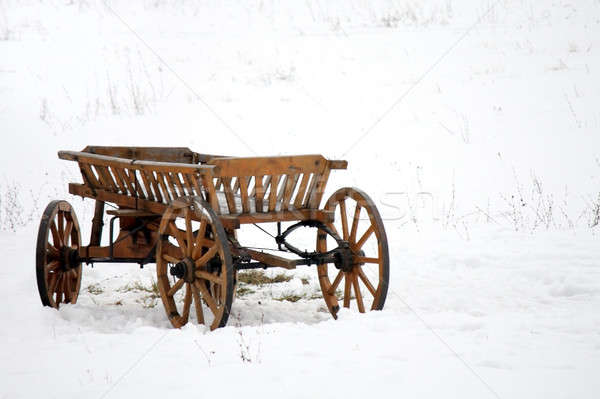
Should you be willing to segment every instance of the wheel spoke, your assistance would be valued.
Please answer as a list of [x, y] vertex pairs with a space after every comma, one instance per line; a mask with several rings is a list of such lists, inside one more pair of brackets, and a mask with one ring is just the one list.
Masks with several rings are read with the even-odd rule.
[[194, 241], [193, 238], [193, 234], [191, 222], [191, 213], [189, 208], [185, 208], [185, 212], [184, 210], [185, 215], [186, 235], [186, 240], [187, 248], [186, 255], [191, 257], [192, 253], [192, 246]]
[[378, 264], [380, 263], [380, 259], [378, 258], [368, 257], [358, 256], [355, 258], [357, 263], [371, 263]]
[[351, 287], [351, 273], [345, 273], [345, 286], [344, 293], [343, 306], [349, 309], [350, 305]]
[[209, 260], [213, 258], [216, 253], [218, 249], [218, 245], [214, 245], [201, 257], [195, 261], [196, 268], [197, 267], [201, 267], [205, 265]]
[[185, 244], [185, 240], [182, 236], [182, 232], [177, 227], [174, 222], [170, 222], [169, 225], [171, 232], [176, 239], [181, 250], [184, 255], [188, 254], [187, 253], [187, 248]]
[[369, 280], [360, 266], [357, 266], [356, 269], [358, 271], [358, 275], [365, 285], [369, 291], [375, 298], [376, 294], [376, 290], [375, 289]]
[[170, 298], [171, 297], [184, 285], [185, 281], [183, 278], [181, 278], [170, 288], [167, 294]]
[[70, 240], [73, 227], [73, 222], [72, 220], [68, 220], [66, 225], [63, 240], [65, 246], [69, 246], [71, 244], [71, 240]]
[[53, 220], [50, 226], [51, 231], [53, 238], [53, 242], [54, 246], [58, 248], [63, 246], [63, 243], [60, 237], [55, 221]]
[[195, 273], [196, 277], [213, 282], [220, 285], [223, 284], [222, 278], [211, 273], [199, 270], [196, 270]]
[[355, 244], [353, 249], [357, 251], [362, 248], [362, 247], [374, 231], [375, 228], [372, 224], [365, 232], [356, 244]]
[[365, 313], [365, 309], [359, 284], [358, 279], [356, 273], [353, 273], [353, 285], [357, 302], [358, 308], [360, 313]]
[[204, 318], [201, 300], [199, 295], [198, 288], [194, 285], [196, 284], [190, 284], [191, 288], [196, 312], [196, 316], [199, 324], [204, 324]]
[[51, 262], [46, 266], [46, 267], [49, 272], [54, 272], [60, 268], [60, 262], [56, 260]]
[[202, 247], [202, 243], [205, 238], [207, 224], [208, 224], [206, 220], [202, 219], [201, 219], [199, 228], [197, 234], [195, 245], [192, 254], [192, 259], [196, 259], [200, 256]]
[[163, 254], [162, 258], [169, 263], [175, 264], [179, 263], [180, 260], [168, 254]]
[[360, 215], [361, 210], [361, 206], [357, 201], [353, 219], [353, 221], [351, 229], [350, 236], [348, 240], [352, 243], [356, 242], [356, 237], [357, 231]]
[[343, 238], [344, 240], [348, 240], [348, 227], [347, 214], [345, 202], [345, 199], [341, 199], [339, 203], [340, 207], [341, 219], [342, 224]]
[[51, 259], [58, 259], [60, 255], [58, 249], [53, 245], [49, 243], [47, 245], [47, 256]]
[[186, 283], [186, 289], [183, 306], [183, 312], [181, 316], [184, 321], [183, 320], [184, 325], [188, 321], [192, 299], [192, 292], [190, 287], [190, 283]]
[[328, 291], [329, 295], [334, 295], [336, 290], [339, 285], [341, 281], [344, 276], [344, 272], [341, 270], [340, 270], [337, 275], [330, 287]]
[[62, 289], [63, 279], [63, 275], [62, 273], [58, 276], [57, 280], [58, 280], [56, 288], [56, 299], [55, 301], [57, 305], [62, 301]]
[[64, 246], [66, 243], [64, 233], [65, 232], [64, 225], [64, 213], [60, 211], [58, 212], [57, 212], [58, 232], [61, 242]]
[[218, 310], [217, 304], [202, 281], [196, 280], [194, 283], [198, 289], [199, 289], [202, 294], [203, 299], [204, 299], [215, 317], [217, 316]]
[[48, 280], [48, 291], [50, 296], [52, 296], [56, 290], [57, 285], [59, 281], [59, 275], [58, 273], [54, 273], [49, 276]]

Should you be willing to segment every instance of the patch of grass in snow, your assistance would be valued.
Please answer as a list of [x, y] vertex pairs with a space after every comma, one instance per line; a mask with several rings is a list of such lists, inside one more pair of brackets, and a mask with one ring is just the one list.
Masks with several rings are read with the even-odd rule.
[[239, 285], [236, 291], [236, 295], [239, 297], [241, 297], [250, 294], [255, 293], [255, 291], [243, 285]]
[[97, 284], [91, 284], [86, 287], [88, 288], [86, 288], [89, 293], [93, 295], [98, 295], [104, 292], [104, 291], [99, 284], [95, 283]]
[[296, 302], [306, 297], [304, 295], [292, 294], [285, 294], [277, 298], [274, 298], [275, 300], [280, 301]]
[[266, 275], [263, 271], [255, 270], [250, 270], [252, 271], [240, 272], [237, 277], [238, 282], [246, 284], [262, 286], [262, 285], [286, 282], [290, 281], [293, 277], [287, 275], [283, 273], [278, 274], [273, 277]]
[[142, 304], [143, 307], [148, 308], [154, 308], [156, 305], [160, 296], [160, 294], [156, 280], [152, 280], [151, 285], [145, 285], [140, 281], [135, 281], [119, 289], [120, 292], [143, 292], [148, 294], [140, 298], [136, 299], [136, 302]]

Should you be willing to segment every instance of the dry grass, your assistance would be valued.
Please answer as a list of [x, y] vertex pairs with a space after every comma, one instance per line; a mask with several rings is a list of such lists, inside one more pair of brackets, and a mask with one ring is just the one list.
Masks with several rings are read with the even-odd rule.
[[241, 272], [237, 275], [238, 282], [245, 284], [256, 285], [261, 286], [266, 284], [270, 284], [286, 282], [290, 281], [292, 278], [292, 276], [288, 276], [283, 273], [278, 274], [273, 277], [266, 275], [265, 272], [258, 270], [253, 270], [249, 271]]

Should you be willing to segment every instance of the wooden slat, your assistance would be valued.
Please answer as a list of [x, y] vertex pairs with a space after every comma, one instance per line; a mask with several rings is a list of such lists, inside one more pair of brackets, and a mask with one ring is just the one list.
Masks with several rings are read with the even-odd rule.
[[296, 192], [296, 197], [294, 203], [294, 208], [299, 209], [303, 207], [303, 200], [305, 195], [309, 180], [311, 176], [310, 173], [304, 173], [297, 193]]
[[277, 200], [278, 188], [278, 184], [280, 179], [280, 175], [273, 175], [270, 184], [269, 202], [269, 206], [268, 210], [272, 212], [276, 210]]
[[278, 186], [277, 195], [277, 202], [280, 202], [283, 198], [285, 189], [287, 185], [288, 180], [290, 179], [290, 175], [285, 174], [287, 175], [283, 175], [279, 182]]
[[120, 173], [118, 172], [120, 168], [119, 168], [112, 166], [108, 168], [111, 170], [114, 177], [118, 185], [121, 192], [125, 194], [128, 192], [127, 187]]
[[201, 180], [204, 187], [206, 191], [207, 199], [211, 206], [213, 210], [217, 214], [221, 214], [220, 208], [218, 203], [218, 199], [215, 188], [212, 178], [206, 175], [200, 175]]
[[288, 178], [285, 188], [284, 194], [282, 200], [282, 208], [283, 210], [287, 210], [289, 208], [291, 197], [299, 179], [299, 174], [296, 174]]
[[329, 176], [330, 171], [327, 167], [320, 176], [314, 189], [311, 193], [311, 197], [309, 203], [309, 207], [315, 209], [319, 207]]
[[137, 170], [128, 169], [127, 168], [126, 173], [131, 183], [132, 187], [137, 193], [138, 198], [146, 199], [146, 197], [142, 187], [137, 178]]
[[125, 188], [125, 193], [129, 193], [130, 195], [135, 196], [135, 191], [129, 180], [126, 175], [125, 169], [123, 168], [115, 168], [115, 171]]
[[222, 182], [225, 194], [228, 207], [230, 213], [235, 214], [237, 213], [237, 209], [236, 207], [234, 195], [231, 186], [231, 178], [229, 177], [223, 177]]
[[174, 198], [167, 187], [167, 184], [165, 180], [165, 176], [161, 173], [157, 171], [156, 176], [159, 184], [162, 190], [163, 198], [168, 202], [172, 201]]
[[[189, 174], [182, 174], [183, 181], [184, 187], [188, 194], [189, 195], [196, 195], [194, 191], [193, 185], [191, 180]], [[199, 195], [200, 195], [200, 193], [196, 194]]]
[[191, 174], [187, 174], [184, 176], [188, 176], [190, 180], [195, 191], [195, 195], [202, 196], [204, 192], [200, 183], [199, 183], [201, 178], [199, 175]]
[[288, 269], [295, 269], [297, 260], [285, 258], [268, 253], [264, 252], [261, 252], [249, 249], [246, 249], [246, 251], [251, 258], [266, 265], [273, 267], [282, 267]]
[[89, 165], [84, 163], [79, 164], [82, 175], [87, 184], [88, 184], [92, 187], [97, 188], [101, 188], [102, 186], [95, 176]]
[[165, 173], [164, 176], [166, 177], [168, 188], [169, 188], [174, 199], [184, 195], [186, 194], [180, 193], [179, 194], [177, 187], [173, 178], [172, 173], [168, 172], [170, 173]]
[[310, 207], [309, 205], [312, 194], [317, 184], [317, 182], [319, 178], [319, 175], [320, 174], [316, 173], [312, 175], [311, 181], [308, 188], [304, 199], [303, 206], [304, 207]]
[[253, 193], [250, 195], [255, 197], [255, 212], [263, 212], [263, 199], [265, 194], [265, 190], [263, 184], [264, 175], [254, 176], [255, 182]]
[[172, 179], [175, 183], [177, 188], [179, 191], [181, 196], [185, 196], [186, 194], [182, 183], [179, 177], [179, 174], [177, 173], [171, 173], [168, 175], [170, 175]]
[[155, 196], [154, 196], [151, 184], [145, 172], [146, 171], [140, 171], [140, 175], [142, 179], [144, 186], [145, 190], [147, 193], [148, 199], [153, 200], [155, 200]]
[[141, 173], [145, 174], [150, 182], [154, 191], [155, 197], [158, 202], [164, 202], [160, 187], [154, 175], [154, 173], [155, 172], [142, 170]]
[[236, 176], [234, 181], [233, 188], [233, 193], [237, 195], [240, 189], [240, 177], [238, 176]]
[[250, 179], [249, 177], [240, 177], [238, 180], [240, 184], [240, 190], [242, 206], [242, 210], [245, 214], [250, 212], [250, 207], [248, 193], [248, 186]]
[[118, 187], [114, 181], [112, 176], [108, 170], [109, 169], [105, 166], [95, 166], [95, 168], [98, 173], [101, 183], [105, 188], [110, 190], [111, 191], [118, 191]]

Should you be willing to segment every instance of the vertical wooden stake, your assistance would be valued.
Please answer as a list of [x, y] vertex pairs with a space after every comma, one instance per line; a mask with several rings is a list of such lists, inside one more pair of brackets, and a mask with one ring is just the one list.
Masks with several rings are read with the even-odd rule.
[[104, 205], [105, 205], [104, 201], [100, 201], [96, 200], [95, 205], [94, 218], [93, 216], [90, 242], [89, 246], [100, 246], [103, 227], [103, 223]]

